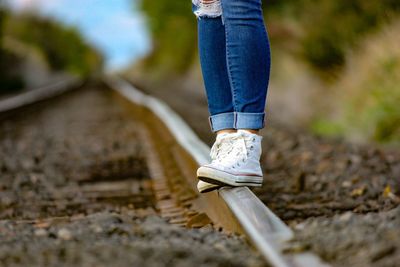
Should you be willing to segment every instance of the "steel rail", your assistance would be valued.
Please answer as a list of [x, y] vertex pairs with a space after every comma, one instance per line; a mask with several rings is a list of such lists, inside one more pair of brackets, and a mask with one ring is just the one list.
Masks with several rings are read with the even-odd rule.
[[[284, 253], [288, 241], [292, 239], [294, 235], [293, 231], [266, 206], [254, 194], [248, 187], [224, 187], [218, 190], [218, 198], [228, 206], [234, 216], [240, 224], [249, 239], [263, 256], [272, 266], [279, 267], [297, 267], [329, 266], [321, 261], [318, 257], [310, 253]], [[115, 77], [107, 77], [104, 82], [111, 88], [129, 100], [138, 105], [146, 107], [159, 117], [170, 131], [180, 145], [194, 158], [198, 165], [202, 165], [209, 162], [209, 148], [193, 131], [176, 112], [171, 109], [167, 104], [156, 98], [143, 93], [121, 78]]]
[[70, 78], [64, 79], [36, 89], [34, 89], [0, 100], [0, 113], [4, 113], [38, 102], [42, 101], [61, 94], [72, 89], [73, 88], [77, 87], [83, 83], [81, 79], [74, 77]]

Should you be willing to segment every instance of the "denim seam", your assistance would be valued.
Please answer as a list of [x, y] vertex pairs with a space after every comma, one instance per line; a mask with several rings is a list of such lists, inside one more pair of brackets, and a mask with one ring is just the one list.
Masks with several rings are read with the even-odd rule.
[[[268, 59], [270, 63], [272, 59], [271, 58], [271, 49], [268, 39], [269, 41], [269, 37], [267, 29], [265, 24], [263, 23], [264, 32], [264, 36], [267, 43], [266, 47], [268, 47], [268, 56], [269, 58]], [[268, 70], [270, 73], [271, 69], [271, 62], [269, 65], [269, 70]], [[269, 83], [269, 78], [268, 76], [267, 87]], [[261, 10], [262, 14], [264, 13]]]
[[[225, 28], [224, 15], [222, 3], [222, 0], [220, 0], [221, 2], [221, 17], [222, 25], [224, 26], [224, 30]], [[226, 38], [225, 39], [226, 41]]]
[[[235, 88], [235, 83], [233, 79], [230, 62], [229, 57], [230, 57], [229, 53], [228, 44], [228, 28], [224, 22], [223, 20], [223, 22], [225, 26], [225, 39], [226, 57], [226, 61], [228, 76], [229, 81], [231, 89], [232, 99], [232, 100], [234, 111], [237, 111], [237, 100]], [[223, 6], [224, 0], [221, 0], [221, 5], [222, 13], [223, 15], [224, 13], [224, 4]], [[222, 16], [224, 19], [225, 21], [225, 17], [222, 15]]]

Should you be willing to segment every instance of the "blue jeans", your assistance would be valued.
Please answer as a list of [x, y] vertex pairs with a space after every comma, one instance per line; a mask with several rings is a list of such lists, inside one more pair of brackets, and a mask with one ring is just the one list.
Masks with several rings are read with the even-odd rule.
[[218, 131], [224, 129], [262, 129], [265, 125], [265, 107], [268, 87], [270, 68], [270, 49], [268, 37], [265, 27], [261, 6], [261, 0], [192, 0], [192, 10], [197, 17], [198, 29], [198, 45], [203, 78], [206, 91], [210, 116], [209, 120], [212, 131]]

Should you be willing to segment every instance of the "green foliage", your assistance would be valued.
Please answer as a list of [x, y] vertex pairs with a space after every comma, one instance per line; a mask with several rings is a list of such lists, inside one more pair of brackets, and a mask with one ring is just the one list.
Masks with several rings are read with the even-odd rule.
[[332, 99], [336, 104], [338, 111], [334, 120], [321, 119], [314, 124], [314, 130], [323, 134], [338, 134], [354, 136], [359, 139], [370, 140], [381, 142], [400, 142], [400, 45], [400, 20], [384, 28], [380, 33], [364, 40], [364, 45], [360, 47], [346, 67], [335, 88], [340, 93], [338, 99]]
[[23, 88], [24, 84], [22, 80], [17, 73], [13, 71], [18, 63], [18, 58], [11, 54], [3, 48], [3, 39], [4, 33], [3, 33], [5, 18], [6, 20], [7, 13], [0, 5], [0, 87], [2, 92], [11, 91]]
[[364, 87], [364, 92], [356, 95], [348, 103], [345, 121], [347, 128], [350, 122], [357, 122], [350, 127], [357, 127], [357, 130], [368, 134], [369, 139], [382, 142], [400, 141], [400, 91], [399, 87], [400, 81], [400, 77], [398, 71], [400, 71], [400, 58], [388, 59], [396, 65], [391, 68], [396, 70], [397, 73], [388, 71], [385, 65], [387, 62], [380, 62], [381, 71], [377, 69], [375, 73], [369, 73], [371, 75], [363, 85]]
[[151, 54], [146, 60], [146, 65], [154, 70], [157, 69], [161, 73], [167, 74], [184, 72], [193, 62], [196, 54], [196, 22], [195, 17], [191, 10], [191, 1], [168, 1], [162, 0], [158, 1], [142, 0], [140, 3], [140, 7], [147, 16], [154, 46]]
[[2, 49], [3, 32], [3, 27], [6, 14], [6, 12], [0, 5], [0, 49]]
[[302, 42], [304, 56], [314, 67], [320, 71], [329, 71], [345, 63], [345, 55], [346, 51], [352, 48], [368, 33], [375, 31], [383, 22], [387, 22], [392, 16], [400, 11], [400, 2], [396, 0], [368, 1], [360, 0], [354, 0], [350, 1], [346, 0], [302, 0], [301, 14], [301, 20], [306, 30], [304, 38]]
[[323, 118], [316, 118], [310, 127], [312, 132], [321, 135], [334, 137], [332, 136], [344, 135], [344, 130], [342, 126], [339, 123], [332, 121], [327, 120]]
[[75, 29], [60, 24], [53, 20], [32, 14], [23, 14], [21, 15], [11, 15], [7, 21], [5, 29], [5, 34], [24, 43], [37, 47], [45, 56], [51, 68], [57, 71], [65, 71], [79, 75], [86, 76], [97, 70], [101, 69], [102, 65], [102, 58], [99, 52], [89, 45], [85, 43], [80, 33]]
[[7, 51], [3, 50], [0, 53], [0, 93], [5, 93], [10, 92], [24, 88], [24, 82], [16, 70], [20, 59]]
[[[357, 45], [360, 40], [367, 34], [376, 30], [383, 22], [387, 22], [394, 15], [400, 12], [400, 1], [396, 0], [368, 1], [362, 0], [271, 0], [263, 3], [265, 14], [274, 13], [274, 19], [289, 17], [301, 25], [304, 31], [300, 40], [301, 52], [307, 62], [317, 70], [323, 72], [329, 72], [345, 64], [345, 52]], [[154, 44], [154, 51], [147, 60], [148, 65], [154, 67], [164, 66], [164, 69], [185, 70], [190, 64], [195, 54], [196, 29], [194, 16], [191, 11], [190, 1], [176, 1], [160, 0], [156, 1], [142, 0], [140, 5], [143, 11], [147, 15]], [[274, 37], [272, 34], [272, 42]]]

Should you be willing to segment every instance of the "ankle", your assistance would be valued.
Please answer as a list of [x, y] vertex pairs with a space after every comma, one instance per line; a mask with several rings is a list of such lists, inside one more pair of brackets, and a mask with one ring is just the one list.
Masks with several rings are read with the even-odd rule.
[[259, 135], [259, 132], [261, 132], [257, 129], [240, 129], [238, 130], [243, 131], [251, 134], [255, 134]]
[[222, 129], [224, 130], [220, 130], [216, 132], [217, 135], [221, 134], [230, 133], [235, 133], [238, 131], [235, 129]]

